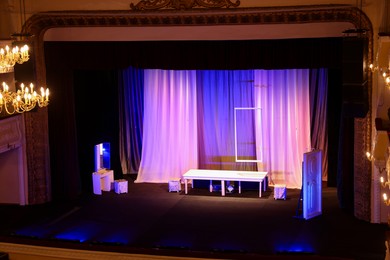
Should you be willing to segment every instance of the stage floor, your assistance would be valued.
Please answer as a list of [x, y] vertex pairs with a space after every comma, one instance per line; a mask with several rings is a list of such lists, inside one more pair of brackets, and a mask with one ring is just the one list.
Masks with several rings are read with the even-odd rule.
[[257, 190], [243, 190], [241, 194], [236, 191], [223, 197], [217, 192], [210, 193], [207, 188], [190, 189], [188, 194], [184, 195], [184, 185], [181, 192], [168, 192], [168, 184], [135, 184], [131, 177], [127, 177], [129, 185], [128, 193], [105, 192], [101, 195], [85, 194], [75, 201], [31, 206], [0, 205], [0, 242], [21, 243], [69, 248], [143, 254], [223, 259], [256, 259], [267, 256], [285, 258], [292, 257], [326, 258], [333, 259], [384, 259], [386, 251], [385, 245], [387, 226], [382, 224], [373, 224], [358, 220], [338, 207], [336, 188], [323, 187], [323, 206], [322, 215], [309, 220], [304, 220], [296, 217], [300, 191], [287, 189], [287, 200], [274, 200], [271, 186], [259, 199]]

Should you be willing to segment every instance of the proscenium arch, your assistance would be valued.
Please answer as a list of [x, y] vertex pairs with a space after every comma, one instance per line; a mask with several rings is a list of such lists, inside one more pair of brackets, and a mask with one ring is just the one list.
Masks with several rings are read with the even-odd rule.
[[[46, 84], [46, 78], [44, 51], [44, 36], [49, 29], [58, 28], [79, 28], [138, 27], [136, 28], [164, 27], [230, 25], [238, 26], [243, 25], [280, 25], [327, 24], [345, 22], [352, 24], [357, 29], [363, 28], [367, 30], [360, 36], [366, 38], [368, 42], [368, 47], [366, 51], [367, 64], [372, 63], [373, 57], [373, 32], [372, 25], [368, 17], [359, 8], [348, 5], [314, 5], [312, 6], [265, 7], [216, 9], [205, 9], [201, 8], [188, 10], [174, 10], [164, 9], [153, 11], [132, 11], [128, 10], [114, 11], [63, 11], [43, 12], [32, 15], [23, 26], [23, 33], [34, 35], [30, 40], [33, 47], [33, 57], [35, 68], [35, 76], [38, 84]], [[29, 204], [46, 202], [51, 200], [50, 189], [50, 173], [48, 143], [47, 110], [43, 109], [35, 113], [31, 113], [25, 116], [26, 126], [27, 154], [27, 161], [29, 176]], [[355, 196], [362, 196], [359, 205], [369, 205], [364, 207], [358, 207], [361, 212], [354, 212], [358, 217], [366, 220], [370, 220], [370, 196], [366, 196], [370, 193], [371, 164], [365, 158], [365, 151], [371, 150], [371, 104], [365, 118], [355, 120], [354, 144], [355, 148], [354, 157], [355, 162], [354, 170], [363, 180], [363, 184], [359, 186], [360, 193]], [[372, 82], [371, 75], [368, 75], [368, 99], [371, 103]], [[47, 185], [42, 185], [45, 181]]]

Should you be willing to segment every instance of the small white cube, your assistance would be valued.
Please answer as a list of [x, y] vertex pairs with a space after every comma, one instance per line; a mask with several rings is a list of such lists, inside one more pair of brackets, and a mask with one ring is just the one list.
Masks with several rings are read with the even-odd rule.
[[279, 199], [283, 199], [286, 200], [286, 185], [284, 184], [275, 184], [274, 187], [274, 198], [275, 200]]
[[120, 180], [115, 180], [114, 183], [114, 189], [117, 194], [124, 193], [128, 193], [128, 181], [124, 179], [118, 179]]
[[169, 192], [180, 192], [181, 190], [181, 182], [180, 178], [175, 179], [169, 180], [168, 184], [169, 188]]

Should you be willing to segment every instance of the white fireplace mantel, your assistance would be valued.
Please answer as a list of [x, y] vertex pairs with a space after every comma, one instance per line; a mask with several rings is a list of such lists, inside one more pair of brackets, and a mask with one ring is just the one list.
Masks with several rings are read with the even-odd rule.
[[28, 193], [26, 157], [25, 140], [24, 119], [23, 115], [16, 115], [11, 117], [0, 120], [0, 203], [26, 205], [28, 201], [27, 197]]

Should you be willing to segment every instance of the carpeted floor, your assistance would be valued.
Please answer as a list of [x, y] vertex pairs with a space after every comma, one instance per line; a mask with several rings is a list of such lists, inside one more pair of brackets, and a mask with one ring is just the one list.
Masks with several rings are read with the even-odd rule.
[[299, 204], [300, 190], [287, 190], [287, 200], [274, 200], [271, 186], [259, 199], [257, 190], [244, 190], [240, 195], [236, 191], [223, 197], [217, 192], [210, 193], [206, 188], [191, 189], [187, 195], [182, 192], [168, 192], [168, 184], [135, 184], [129, 177], [128, 193], [117, 194], [113, 191], [105, 192], [101, 195], [85, 194], [76, 201], [32, 206], [0, 205], [0, 241], [80, 249], [160, 255], [184, 256], [189, 257], [235, 259], [257, 259], [269, 256], [285, 258], [290, 257], [311, 257], [334, 259], [384, 259], [386, 251], [385, 245], [387, 225], [373, 224], [358, 220], [338, 207], [336, 188], [324, 187], [322, 195], [322, 215], [308, 220], [297, 218], [297, 209]]

